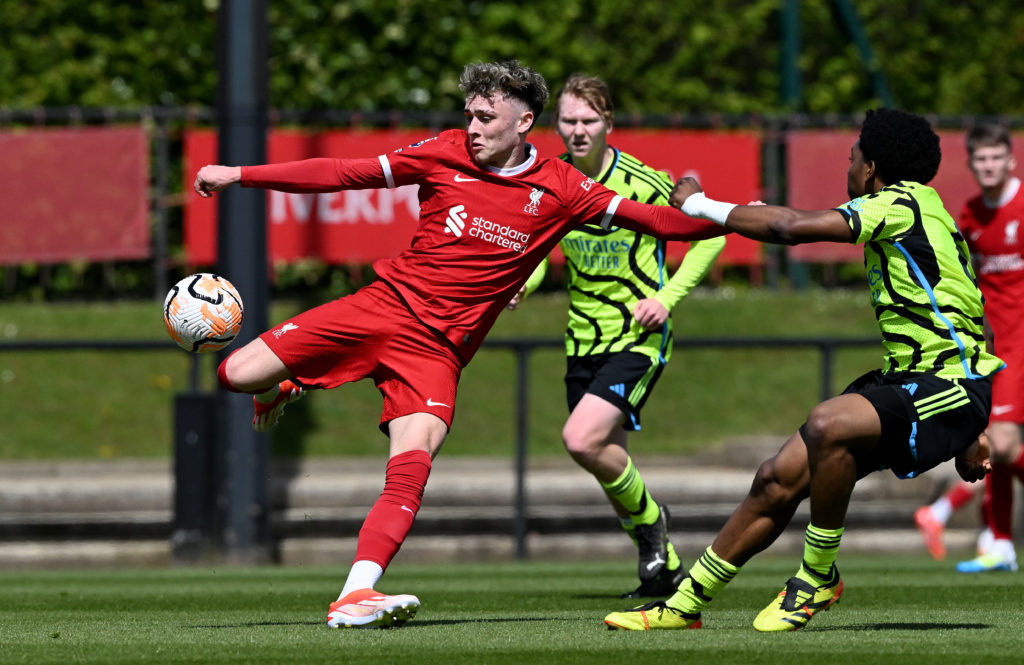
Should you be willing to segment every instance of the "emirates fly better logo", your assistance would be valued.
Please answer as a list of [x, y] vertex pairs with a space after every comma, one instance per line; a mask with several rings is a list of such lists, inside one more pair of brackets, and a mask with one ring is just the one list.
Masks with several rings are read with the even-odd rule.
[[[465, 210], [465, 206], [460, 204], [449, 209], [445, 222], [445, 234], [449, 233], [461, 238], [465, 232], [471, 237], [505, 248], [521, 253], [525, 251], [531, 234], [520, 231], [509, 226], [492, 221], [478, 215], [468, 220], [469, 215]], [[466, 232], [467, 220], [469, 221], [469, 230]]]

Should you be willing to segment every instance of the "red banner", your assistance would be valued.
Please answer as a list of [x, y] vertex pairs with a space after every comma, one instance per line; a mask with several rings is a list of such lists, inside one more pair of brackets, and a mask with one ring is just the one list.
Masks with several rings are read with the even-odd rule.
[[[858, 131], [803, 131], [790, 133], [788, 140], [788, 203], [793, 207], [812, 210], [832, 208], [848, 200], [846, 185], [850, 149], [857, 139]], [[930, 185], [936, 189], [954, 219], [958, 216], [964, 203], [980, 191], [967, 167], [967, 153], [965, 145], [965, 131], [939, 131], [942, 159], [938, 173]], [[810, 262], [860, 262], [864, 259], [862, 246], [837, 243], [812, 243], [787, 248], [791, 260]]]
[[[365, 190], [313, 195], [268, 192], [268, 247], [271, 261], [291, 261], [314, 256], [330, 263], [368, 263], [377, 258], [394, 255], [407, 246], [419, 217], [416, 187], [403, 187], [392, 190]], [[674, 176], [696, 175], [708, 190], [724, 200], [745, 201], [760, 197], [760, 139], [752, 132], [655, 131], [616, 129], [612, 135], [613, 145]], [[314, 134], [306, 132], [274, 130], [268, 140], [268, 162], [278, 162], [324, 156], [374, 157], [430, 136], [425, 130], [381, 131], [337, 130]], [[185, 244], [189, 265], [212, 265], [216, 260], [216, 197], [206, 200], [190, 194], [185, 207]], [[216, 134], [211, 130], [190, 130], [185, 133], [184, 182], [191, 183], [198, 168], [217, 161]], [[761, 263], [761, 244], [739, 237], [730, 237], [720, 262], [751, 265]], [[564, 151], [560, 138], [550, 129], [540, 129], [529, 136], [541, 155], [554, 156]], [[685, 243], [670, 243], [669, 256], [679, 258], [685, 253]]]
[[35, 129], [0, 132], [0, 200], [4, 203], [3, 222], [0, 226], [0, 265], [26, 262], [55, 263], [78, 259], [95, 260], [131, 260], [148, 258], [151, 254], [148, 218], [149, 161], [147, 136], [141, 127], [117, 128]]

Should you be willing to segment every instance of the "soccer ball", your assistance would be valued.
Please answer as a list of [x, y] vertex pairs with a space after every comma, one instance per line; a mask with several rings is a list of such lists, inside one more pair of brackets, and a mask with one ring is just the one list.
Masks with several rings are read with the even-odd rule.
[[243, 303], [235, 287], [226, 279], [218, 275], [209, 273], [197, 273], [184, 278], [173, 286], [166, 297], [164, 305], [164, 320], [166, 328], [172, 339], [185, 350], [195, 353], [213, 352], [225, 347], [233, 341], [243, 325]]

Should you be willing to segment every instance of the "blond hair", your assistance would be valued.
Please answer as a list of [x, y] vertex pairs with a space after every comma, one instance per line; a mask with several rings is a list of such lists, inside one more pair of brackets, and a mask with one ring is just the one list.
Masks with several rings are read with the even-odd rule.
[[606, 124], [611, 125], [613, 120], [614, 109], [610, 91], [608, 86], [601, 78], [579, 74], [573, 74], [568, 78], [556, 96], [556, 119], [559, 112], [559, 106], [563, 96], [568, 95], [581, 99], [602, 116]]

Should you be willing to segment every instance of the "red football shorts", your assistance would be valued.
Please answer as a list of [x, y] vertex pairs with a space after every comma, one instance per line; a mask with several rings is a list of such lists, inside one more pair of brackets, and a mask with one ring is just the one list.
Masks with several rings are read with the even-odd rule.
[[329, 389], [351, 381], [372, 378], [384, 399], [380, 428], [387, 435], [387, 423], [395, 418], [419, 412], [430, 413], [443, 420], [450, 429], [452, 423], [461, 363], [444, 338], [418, 320], [386, 282], [378, 280], [350, 295], [305, 311], [259, 336], [281, 360], [304, 387]]
[[1005, 348], [997, 348], [997, 355], [1008, 365], [1003, 370], [995, 374], [993, 378], [993, 386], [992, 405], [990, 415], [990, 421], [1024, 423], [1024, 345], [1016, 345]]

